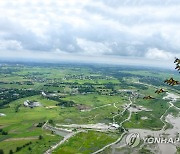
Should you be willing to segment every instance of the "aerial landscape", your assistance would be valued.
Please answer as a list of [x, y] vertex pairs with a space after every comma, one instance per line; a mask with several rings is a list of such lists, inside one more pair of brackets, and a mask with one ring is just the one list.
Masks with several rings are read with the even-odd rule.
[[0, 0], [0, 7], [0, 154], [121, 154], [180, 154], [180, 30], [180, 1], [176, 0], [169, 1], [157, 0], [101, 0], [97, 1], [93, 0], [33, 0], [29, 1], [23, 0]]
[[[180, 75], [174, 71], [161, 70], [149, 68], [143, 69], [138, 68], [96, 65], [49, 64], [1, 63], [0, 88], [0, 111], [1, 115], [0, 125], [1, 129], [0, 142], [0, 146], [6, 154], [10, 151], [17, 153], [76, 153], [96, 153], [99, 149], [103, 153], [108, 153], [113, 150], [121, 152], [121, 150], [128, 152], [133, 150], [123, 145], [123, 141], [119, 142], [125, 134], [136, 129], [140, 129], [144, 131], [148, 130], [153, 132], [166, 134], [166, 131], [172, 131], [172, 135], [178, 135], [179, 125], [180, 96], [179, 86], [171, 86], [162, 82], [168, 78], [173, 77], [180, 81]], [[157, 147], [152, 151], [150, 146], [157, 146], [155, 145], [142, 145], [138, 146], [135, 150], [139, 152], [156, 153]], [[156, 94], [155, 91], [160, 87], [169, 92]], [[144, 100], [146, 95], [151, 95], [156, 99]], [[103, 149], [106, 145], [110, 145], [107, 148]]]

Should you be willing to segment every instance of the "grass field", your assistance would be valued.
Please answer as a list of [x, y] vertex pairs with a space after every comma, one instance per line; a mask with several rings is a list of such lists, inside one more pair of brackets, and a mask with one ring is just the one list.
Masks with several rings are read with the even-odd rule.
[[89, 132], [84, 132], [80, 133], [77, 135], [73, 137], [66, 143], [61, 146], [56, 150], [52, 153], [57, 154], [68, 154], [81, 153], [88, 154], [98, 150], [99, 149], [103, 147], [103, 146], [113, 142], [117, 140], [120, 135], [118, 134], [104, 133], [92, 131], [87, 131]]
[[[41, 154], [50, 148], [50, 147], [63, 139], [63, 137], [37, 126], [40, 123], [44, 123], [49, 120], [53, 120], [54, 124], [91, 124], [104, 123], [108, 125], [113, 122], [113, 116], [118, 115], [114, 118], [118, 124], [128, 118], [130, 112], [126, 111], [124, 115], [119, 114], [124, 110], [124, 105], [130, 103], [129, 98], [132, 93], [121, 90], [134, 90], [139, 96], [132, 102], [138, 106], [142, 106], [153, 111], [143, 111], [135, 113], [133, 111], [130, 121], [126, 122], [122, 125], [126, 128], [162, 129], [163, 124], [160, 118], [169, 106], [168, 101], [162, 99], [165, 94], [158, 95], [154, 93], [156, 89], [161, 87], [173, 93], [178, 93], [180, 90], [178, 86], [172, 87], [164, 84], [163, 80], [172, 76], [179, 80], [178, 74], [171, 71], [145, 70], [138, 69], [130, 70], [119, 67], [102, 67], [62, 65], [27, 65], [3, 64], [0, 69], [0, 112], [7, 116], [0, 116], [0, 147], [4, 152], [8, 154], [10, 150], [17, 153], [22, 153]], [[88, 154], [95, 151], [116, 140], [120, 135], [118, 130], [114, 132], [106, 132], [90, 131], [80, 133], [71, 138], [53, 152], [66, 154], [77, 153], [83, 153]], [[40, 102], [42, 106], [32, 108], [22, 105], [27, 100]], [[54, 100], [60, 100], [66, 102], [72, 101], [75, 105], [69, 106], [57, 105], [60, 103]], [[54, 99], [41, 96], [42, 91], [48, 94], [55, 94], [58, 99]], [[166, 114], [172, 113], [177, 117], [179, 113], [175, 108], [171, 108]], [[156, 98], [155, 100], [143, 100], [142, 97], [150, 95]], [[180, 107], [179, 99], [175, 104], [178, 107]], [[142, 82], [144, 84], [138, 84], [138, 81]], [[2, 132], [7, 132], [6, 136]], [[144, 121], [143, 117], [147, 117]], [[31, 95], [29, 90], [31, 90]]]

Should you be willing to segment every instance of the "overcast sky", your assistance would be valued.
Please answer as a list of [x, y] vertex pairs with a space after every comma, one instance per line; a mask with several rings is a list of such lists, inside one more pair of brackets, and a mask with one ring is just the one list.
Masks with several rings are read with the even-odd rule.
[[0, 0], [0, 59], [6, 58], [23, 59], [30, 59], [56, 61], [60, 61], [64, 60], [71, 61], [88, 62], [117, 63], [132, 64], [159, 65], [167, 67], [174, 57], [180, 57], [180, 0], [93, 0], [9, 0]]

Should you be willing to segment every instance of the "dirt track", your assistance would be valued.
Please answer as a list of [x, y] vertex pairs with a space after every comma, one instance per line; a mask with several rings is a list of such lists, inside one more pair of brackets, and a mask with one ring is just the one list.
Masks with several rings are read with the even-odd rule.
[[32, 137], [22, 138], [10, 138], [3, 141], [14, 141], [27, 140], [37, 140], [38, 138], [38, 136], [34, 136], [36, 137]]

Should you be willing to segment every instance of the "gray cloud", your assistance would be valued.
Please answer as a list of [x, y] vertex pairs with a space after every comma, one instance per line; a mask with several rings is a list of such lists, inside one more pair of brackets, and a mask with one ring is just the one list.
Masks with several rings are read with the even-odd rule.
[[147, 6], [145, 5], [154, 6], [166, 6], [175, 5], [179, 5], [180, 3], [178, 0], [132, 0], [134, 1], [128, 0], [99, 0], [101, 1], [107, 5], [110, 6], [114, 7], [125, 6]]
[[[92, 0], [84, 0], [83, 2], [80, 0], [73, 1], [75, 0], [50, 1], [46, 0], [42, 1], [38, 0], [33, 0], [28, 2], [24, 0], [15, 1], [5, 0], [0, 1], [0, 53], [4, 52], [3, 54], [4, 58], [6, 51], [14, 53], [17, 51], [23, 52], [28, 51], [28, 55], [41, 52], [46, 53], [54, 57], [57, 52], [60, 56], [68, 54], [72, 56], [75, 54], [81, 56], [105, 56], [109, 55], [114, 56], [139, 57], [146, 58], [152, 57], [157, 60], [160, 57], [167, 59], [167, 57], [171, 58], [180, 54], [180, 10], [180, 2], [177, 0], [168, 0], [164, 2], [163, 0], [137, 0], [133, 1], [127, 0], [102, 0], [98, 1]], [[153, 56], [152, 55], [157, 52], [157, 55]]]

